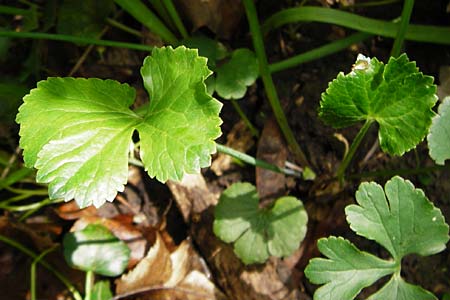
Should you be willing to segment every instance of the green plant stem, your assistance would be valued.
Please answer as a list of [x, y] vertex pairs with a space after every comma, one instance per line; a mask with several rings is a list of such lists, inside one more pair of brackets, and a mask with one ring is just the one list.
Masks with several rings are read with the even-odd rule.
[[81, 37], [69, 35], [57, 34], [44, 33], [36, 32], [26, 32], [4, 31], [0, 31], [0, 37], [22, 38], [25, 39], [40, 39], [60, 41], [68, 42], [76, 44], [92, 44], [94, 45], [105, 46], [123, 48], [138, 50], [143, 51], [150, 51], [154, 48], [152, 46], [130, 43], [120, 42], [108, 40], [103, 40], [92, 38]]
[[397, 34], [391, 52], [391, 56], [396, 57], [400, 55], [403, 45], [403, 44], [408, 27], [411, 15], [414, 5], [414, 0], [405, 0], [403, 9], [400, 22], [398, 25], [399, 26]]
[[32, 12], [31, 11], [10, 6], [0, 5], [0, 14], [17, 15], [28, 15]]
[[372, 36], [370, 33], [359, 32], [351, 35], [347, 37], [330, 43], [325, 45], [303, 53], [281, 61], [269, 65], [269, 69], [271, 73], [279, 72], [280, 71], [295, 67], [303, 63], [317, 59], [334, 53], [344, 49], [354, 44], [362, 41]]
[[161, 39], [170, 44], [175, 45], [177, 44], [177, 39], [175, 36], [145, 4], [140, 0], [115, 0], [116, 5], [117, 4], [131, 15], [138, 21], [148, 28], [148, 29], [156, 34], [161, 37]]
[[279, 167], [261, 160], [255, 158], [251, 156], [223, 145], [216, 143], [217, 151], [231, 156], [245, 163], [258, 167], [273, 171], [279, 173], [283, 174], [297, 177], [301, 177], [301, 174], [293, 170], [288, 169]]
[[[316, 7], [300, 7], [283, 10], [274, 14], [266, 20], [262, 27], [264, 34], [271, 30], [289, 23], [304, 22], [319, 22], [333, 24], [372, 34], [393, 38], [397, 37], [398, 29], [398, 24], [389, 21], [385, 21], [363, 17], [355, 14], [335, 9]], [[414, 41], [444, 44], [450, 45], [450, 28], [446, 27], [423, 25], [418, 25], [410, 24], [405, 34], [405, 39]]]
[[91, 300], [92, 296], [92, 290], [94, 279], [94, 272], [91, 270], [90, 270], [86, 272], [85, 285], [85, 300]]
[[[79, 292], [70, 282], [64, 275], [55, 269], [50, 265], [43, 259], [37, 261], [47, 269], [55, 275], [66, 287], [72, 294], [75, 300], [83, 300]], [[18, 242], [0, 234], [0, 241], [1, 241], [19, 250], [32, 258], [36, 260], [39, 256], [32, 251]]]
[[230, 100], [234, 108], [239, 115], [240, 117], [249, 129], [253, 136], [255, 137], [259, 137], [259, 132], [253, 125], [242, 110], [237, 100], [232, 99]]
[[31, 300], [36, 300], [36, 266], [39, 261], [49, 253], [57, 248], [57, 246], [54, 246], [44, 251], [38, 256], [34, 259], [31, 265], [30, 276], [30, 288]]
[[174, 23], [184, 40], [188, 37], [188, 34], [186, 29], [174, 5], [172, 0], [162, 0], [163, 3], [167, 11]]
[[149, 0], [149, 1], [153, 8], [157, 13], [164, 21], [167, 26], [170, 27], [171, 30], [176, 30], [175, 25], [169, 15], [161, 0]]
[[244, 0], [243, 2], [252, 35], [253, 43], [259, 64], [261, 78], [262, 78], [268, 99], [280, 128], [286, 139], [288, 144], [299, 163], [304, 167], [311, 167], [304, 153], [297, 142], [288, 124], [288, 122], [281, 106], [271, 75], [268, 64], [261, 32], [255, 6], [254, 5], [253, 0]]
[[144, 36], [139, 31], [134, 29], [119, 22], [111, 18], [107, 18], [106, 21], [107, 24], [111, 26], [119, 29], [123, 31], [131, 34], [137, 37], [141, 38]]
[[352, 159], [356, 151], [362, 140], [366, 134], [371, 125], [374, 121], [372, 120], [367, 120], [363, 126], [358, 133], [351, 145], [347, 154], [339, 166], [337, 171], [336, 176], [339, 180], [340, 183], [342, 184], [344, 180], [344, 175], [345, 171]]

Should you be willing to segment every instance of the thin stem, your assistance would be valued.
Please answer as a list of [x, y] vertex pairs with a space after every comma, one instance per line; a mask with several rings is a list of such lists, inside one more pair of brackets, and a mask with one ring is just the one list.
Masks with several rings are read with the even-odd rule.
[[295, 67], [303, 63], [317, 59], [335, 53], [348, 47], [353, 44], [360, 42], [372, 36], [373, 35], [363, 32], [359, 32], [342, 39], [329, 43], [325, 45], [289, 58], [269, 65], [269, 69], [271, 73], [279, 72], [280, 71]]
[[149, 1], [152, 6], [155, 11], [156, 9], [157, 14], [162, 18], [165, 23], [170, 29], [175, 30], [175, 24], [173, 24], [173, 20], [170, 17], [166, 9], [161, 1], [162, 0], [149, 0]]
[[352, 159], [357, 149], [368, 130], [373, 122], [373, 120], [367, 120], [363, 126], [360, 130], [352, 143], [348, 152], [339, 166], [336, 175], [342, 185], [344, 179], [344, 175], [345, 171]]
[[252, 35], [253, 43], [257, 57], [259, 62], [260, 74], [263, 81], [266, 93], [276, 119], [293, 153], [300, 164], [304, 167], [310, 166], [310, 165], [305, 155], [296, 140], [293, 133], [290, 128], [287, 120], [280, 103], [271, 74], [269, 69], [263, 41], [255, 6], [254, 5], [253, 0], [244, 0], [243, 2]]
[[174, 23], [181, 35], [182, 35], [183, 39], [187, 39], [188, 35], [187, 31], [174, 5], [172, 0], [162, 0], [163, 3], [167, 11]]
[[57, 248], [57, 246], [54, 246], [44, 251], [38, 256], [34, 259], [31, 265], [30, 276], [30, 288], [31, 300], [36, 300], [36, 266], [39, 261], [45, 256]]
[[[72, 294], [75, 300], [83, 300], [79, 292], [62, 273], [59, 272], [50, 265], [43, 259], [37, 261], [47, 269], [55, 275], [67, 288]], [[38, 255], [31, 250], [24, 246], [18, 242], [0, 234], [0, 241], [1, 241], [17, 249], [26, 254], [34, 259], [38, 259]]]
[[396, 57], [400, 55], [405, 37], [408, 27], [411, 15], [414, 5], [414, 0], [405, 0], [401, 17], [401, 19], [396, 37], [394, 43], [393, 47], [391, 51], [391, 56]]
[[[398, 25], [391, 21], [387, 21], [363, 17], [356, 14], [329, 8], [315, 7], [298, 7], [283, 10], [274, 14], [265, 21], [262, 27], [264, 34], [271, 30], [289, 23], [306, 22], [319, 22], [337, 25], [372, 34], [386, 37], [395, 38], [398, 32]], [[450, 28], [442, 26], [418, 25], [410, 24], [404, 37], [408, 40], [442, 44], [450, 44]]]
[[107, 24], [111, 26], [119, 29], [123, 31], [131, 34], [137, 37], [142, 38], [143, 36], [141, 32], [123, 24], [111, 18], [107, 18], [106, 21]]
[[91, 270], [90, 270], [86, 272], [85, 285], [85, 300], [91, 300], [92, 296], [92, 290], [94, 279], [94, 272]]
[[37, 32], [26, 32], [4, 31], [0, 31], [0, 37], [22, 38], [27, 39], [40, 39], [61, 41], [68, 42], [76, 44], [90, 44], [104, 46], [123, 48], [138, 50], [143, 51], [150, 51], [154, 48], [151, 46], [139, 44], [129, 43], [105, 40], [68, 35], [60, 34], [43, 33]]
[[283, 174], [297, 177], [301, 177], [300, 173], [293, 170], [278, 167], [278, 166], [271, 164], [262, 160], [257, 159], [251, 156], [223, 145], [216, 143], [217, 151], [231, 156], [245, 163], [258, 167], [273, 171], [279, 173]]
[[249, 129], [253, 136], [255, 137], [259, 137], [259, 132], [253, 125], [242, 110], [237, 100], [232, 99], [230, 100], [234, 108], [239, 115], [240, 117]]

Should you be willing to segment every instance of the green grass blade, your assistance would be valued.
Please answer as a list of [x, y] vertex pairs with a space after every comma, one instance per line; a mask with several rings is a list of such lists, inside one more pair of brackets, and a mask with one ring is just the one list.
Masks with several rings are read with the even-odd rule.
[[411, 14], [414, 6], [414, 0], [405, 0], [398, 31], [394, 43], [393, 47], [391, 51], [391, 56], [397, 57], [400, 55], [405, 37], [406, 32], [408, 28], [409, 23]]
[[162, 0], [168, 13], [175, 24], [175, 25], [182, 36], [184, 40], [186, 38], [189, 36], [185, 27], [174, 5], [172, 0]]
[[[283, 10], [273, 15], [266, 20], [262, 27], [263, 32], [266, 33], [272, 29], [291, 23], [302, 22], [320, 22], [338, 25], [360, 31], [392, 38], [397, 37], [398, 28], [398, 24], [389, 21], [385, 21], [364, 17], [351, 13], [328, 8], [314, 7], [301, 7]], [[410, 24], [405, 34], [405, 39], [414, 41], [444, 44], [450, 45], [450, 28], [446, 27]]]
[[155, 14], [146, 6], [139, 0], [115, 0], [115, 3], [119, 5], [120, 7], [126, 11], [150, 30], [161, 37], [164, 41], [172, 45], [177, 44], [177, 39], [175, 36]]

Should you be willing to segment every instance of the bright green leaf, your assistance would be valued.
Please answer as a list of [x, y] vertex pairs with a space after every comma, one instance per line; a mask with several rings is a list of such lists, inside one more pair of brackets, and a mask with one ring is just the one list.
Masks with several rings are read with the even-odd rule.
[[372, 295], [367, 300], [384, 300], [388, 299], [403, 300], [412, 300], [410, 299], [419, 300], [435, 300], [437, 299], [434, 295], [418, 286], [406, 283], [398, 274], [394, 274], [388, 283], [387, 283], [376, 293]]
[[305, 270], [305, 274], [312, 283], [319, 284], [325, 284], [316, 291], [314, 295], [314, 300], [350, 300], [355, 298], [363, 288], [369, 286], [382, 277], [392, 273], [396, 270], [396, 266], [394, 262], [383, 260], [366, 252], [361, 251], [355, 247], [352, 243], [345, 239], [338, 237], [329, 237], [318, 240], [318, 247], [321, 253], [329, 259], [317, 258], [312, 259]]
[[113, 0], [85, 0], [81, 1], [77, 0], [64, 0], [59, 10], [57, 28], [58, 33], [79, 36], [96, 38], [101, 32], [106, 24], [105, 20], [114, 8], [114, 4]]
[[64, 250], [64, 256], [68, 264], [73, 267], [85, 271], [92, 271], [95, 273], [106, 276], [118, 276], [124, 271], [128, 263], [130, 255], [130, 250], [126, 244], [118, 239], [105, 227], [99, 224], [90, 224], [80, 231], [67, 233], [64, 238], [63, 242]]
[[354, 231], [361, 236], [374, 240], [386, 248], [397, 261], [406, 255], [414, 253], [424, 256], [434, 254], [444, 250], [449, 237], [448, 235], [449, 229], [440, 210], [431, 203], [420, 189], [415, 189], [411, 182], [396, 176], [387, 182], [384, 191], [382, 187], [375, 183], [362, 183], [356, 193], [356, 198], [358, 205], [350, 205], [346, 207], [347, 220]]
[[234, 247], [235, 253], [245, 264], [262, 263], [271, 255], [280, 257], [289, 255], [298, 248], [306, 233], [307, 215], [302, 203], [294, 197], [284, 197], [280, 198], [276, 201], [271, 209], [261, 209], [258, 207], [259, 199], [255, 187], [248, 183], [236, 183], [224, 191], [215, 210], [214, 233], [225, 242], [235, 242]]
[[24, 159], [27, 166], [38, 168], [37, 181], [49, 184], [49, 194], [51, 198], [75, 199], [81, 208], [93, 204], [98, 207], [107, 200], [112, 201], [118, 191], [122, 191], [127, 180], [128, 170], [128, 153], [133, 131], [138, 130], [141, 141], [141, 158], [149, 175], [163, 182], [169, 179], [180, 181], [185, 173], [198, 173], [202, 167], [210, 166], [210, 155], [216, 151], [214, 139], [221, 135], [220, 128], [221, 120], [218, 115], [222, 105], [206, 93], [205, 86], [203, 82], [210, 72], [206, 66], [206, 59], [199, 57], [196, 51], [180, 47], [176, 49], [169, 48], [154, 48], [151, 56], [146, 59], [141, 71], [144, 79], [144, 84], [150, 95], [150, 104], [146, 114], [142, 117], [129, 109], [135, 98], [135, 90], [126, 84], [121, 84], [113, 80], [61, 78], [51, 78], [38, 83], [38, 87], [25, 97], [16, 120], [21, 126], [20, 133], [21, 137], [20, 144], [24, 151]]
[[445, 164], [445, 160], [450, 159], [450, 97], [446, 97], [439, 107], [438, 111], [438, 115], [433, 118], [431, 127], [427, 138], [430, 156], [434, 159], [437, 164], [443, 165]]
[[379, 138], [381, 147], [385, 152], [396, 155], [400, 155], [416, 146], [419, 142], [423, 140], [428, 131], [434, 113], [432, 109], [437, 100], [436, 87], [433, 83], [433, 77], [423, 75], [416, 66], [414, 62], [410, 62], [405, 54], [404, 54], [397, 58], [392, 57], [386, 65], [374, 58], [370, 59], [360, 55], [352, 71], [345, 76], [342, 72], [330, 84], [326, 92], [322, 94], [322, 99], [320, 105], [319, 115], [324, 122], [337, 128], [346, 127], [365, 120], [373, 120], [379, 123]]
[[218, 95], [225, 99], [241, 99], [245, 94], [248, 86], [252, 85], [255, 82], [259, 75], [258, 62], [254, 53], [248, 49], [242, 48], [234, 51], [230, 60], [226, 63], [220, 66], [216, 71], [217, 75], [215, 88]]

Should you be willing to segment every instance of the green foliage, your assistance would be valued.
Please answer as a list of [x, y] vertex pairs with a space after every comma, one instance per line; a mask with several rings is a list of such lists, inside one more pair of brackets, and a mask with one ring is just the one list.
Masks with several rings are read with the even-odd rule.
[[214, 70], [216, 66], [217, 61], [224, 59], [228, 54], [227, 50], [223, 44], [215, 40], [209, 38], [203, 35], [195, 35], [183, 40], [182, 44], [189, 48], [198, 49], [199, 55], [208, 58], [208, 67]]
[[105, 24], [105, 20], [114, 8], [114, 2], [111, 0], [86, 0], [82, 1], [74, 0], [64, 0], [59, 10], [57, 28], [58, 33], [79, 36], [96, 38], [101, 32]]
[[99, 224], [90, 224], [80, 231], [67, 233], [64, 238], [63, 242], [64, 250], [64, 256], [68, 264], [72, 267], [85, 271], [92, 271], [95, 273], [106, 276], [117, 276], [123, 273], [128, 263], [130, 255], [130, 250], [126, 244], [118, 239], [105, 227]]
[[237, 256], [246, 264], [261, 263], [267, 260], [270, 255], [280, 257], [287, 256], [297, 249], [306, 234], [307, 214], [303, 206], [302, 202], [294, 197], [283, 197], [278, 199], [270, 209], [261, 209], [258, 207], [259, 199], [255, 187], [248, 183], [236, 183], [225, 190], [221, 196], [218, 204], [215, 209], [215, 219], [213, 227], [214, 233], [220, 238], [227, 243], [234, 242], [234, 250]]
[[355, 298], [363, 288], [369, 286], [383, 276], [392, 274], [390, 281], [368, 299], [373, 300], [391, 299], [404, 300], [415, 299], [419, 300], [436, 299], [431, 293], [417, 286], [406, 283], [400, 276], [402, 258], [409, 254], [432, 255], [444, 250], [449, 238], [449, 229], [440, 210], [431, 203], [420, 189], [415, 189], [412, 183], [397, 176], [386, 183], [384, 191], [382, 187], [374, 182], [361, 184], [356, 194], [357, 205], [350, 205], [346, 207], [347, 220], [352, 230], [364, 237], [375, 241], [383, 246], [392, 255], [393, 260], [382, 260], [368, 253], [360, 251], [350, 242], [342, 238], [331, 237], [318, 240], [319, 251], [328, 258], [315, 258], [311, 260], [305, 271], [306, 276], [315, 284], [325, 284], [316, 291], [314, 298], [322, 300], [330, 299], [350, 300]]
[[92, 290], [91, 295], [91, 300], [108, 300], [113, 298], [113, 294], [112, 294], [110, 286], [110, 282], [106, 280], [103, 280], [96, 282]]
[[320, 103], [319, 115], [324, 122], [336, 128], [346, 127], [365, 120], [376, 121], [379, 125], [379, 135], [380, 145], [384, 152], [396, 155], [400, 155], [416, 146], [426, 135], [434, 114], [432, 108], [437, 100], [436, 87], [433, 83], [433, 77], [424, 75], [419, 71], [414, 62], [410, 62], [407, 56], [404, 54], [397, 58], [391, 57], [386, 65], [374, 58], [370, 59], [359, 55], [352, 71], [346, 75], [340, 73], [336, 79], [331, 82], [326, 92], [322, 94], [322, 99]]
[[5, 122], [14, 122], [14, 117], [18, 107], [20, 106], [21, 100], [28, 91], [27, 87], [23, 84], [15, 82], [12, 80], [4, 80], [0, 82], [0, 108], [1, 106], [0, 115], [0, 123]]
[[217, 69], [217, 73], [215, 89], [219, 96], [225, 99], [239, 99], [244, 97], [248, 86], [250, 86], [255, 82], [259, 75], [258, 61], [254, 53], [248, 49], [242, 48], [234, 51], [230, 60], [222, 65]]
[[444, 165], [445, 161], [450, 158], [450, 97], [446, 97], [440, 105], [438, 109], [438, 114], [433, 118], [431, 127], [427, 138], [430, 156], [434, 159], [437, 164]]
[[80, 208], [93, 204], [98, 207], [107, 200], [112, 201], [127, 181], [128, 167], [128, 153], [132, 135], [136, 129], [139, 133], [141, 146], [140, 155], [148, 174], [163, 182], [169, 179], [180, 181], [185, 173], [195, 173], [210, 165], [210, 155], [216, 151], [214, 139], [221, 135], [220, 127], [221, 121], [218, 115], [222, 105], [206, 93], [204, 80], [211, 73], [206, 66], [206, 59], [197, 56], [197, 51], [179, 47], [175, 49], [167, 48], [154, 48], [151, 56], [145, 59], [141, 72], [145, 85], [150, 97], [150, 105], [143, 115], [136, 113], [130, 109], [135, 97], [135, 90], [126, 84], [121, 84], [113, 80], [62, 78], [50, 78], [38, 83], [38, 87], [25, 97], [16, 120], [21, 125], [20, 134], [20, 145], [24, 150], [24, 158], [26, 166], [38, 168], [37, 182], [49, 183], [49, 195], [52, 199], [63, 198], [67, 201], [75, 198]]

